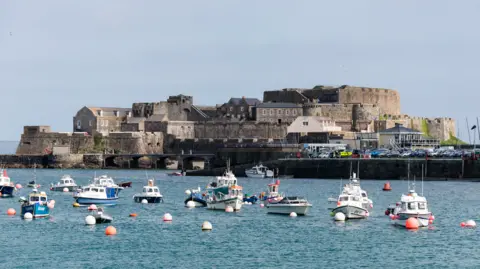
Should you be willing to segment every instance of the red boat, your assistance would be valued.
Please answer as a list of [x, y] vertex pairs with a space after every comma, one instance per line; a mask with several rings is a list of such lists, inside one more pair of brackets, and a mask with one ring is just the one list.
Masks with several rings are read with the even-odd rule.
[[132, 182], [122, 182], [118, 184], [121, 188], [122, 187], [126, 188], [131, 187]]

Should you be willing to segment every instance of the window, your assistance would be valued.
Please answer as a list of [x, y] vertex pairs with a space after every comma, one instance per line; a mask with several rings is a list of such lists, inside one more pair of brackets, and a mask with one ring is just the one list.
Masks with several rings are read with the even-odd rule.
[[294, 116], [297, 114], [297, 110], [295, 109], [294, 110], [293, 108], [292, 113]]
[[97, 111], [97, 116], [102, 116], [102, 110], [97, 110], [96, 113]]
[[127, 117], [131, 117], [131, 111], [127, 111]]
[[285, 115], [289, 115], [289, 110], [287, 108], [285, 111]]
[[278, 109], [277, 112], [278, 115], [282, 115], [283, 113], [282, 109]]
[[422, 210], [426, 209], [426, 204], [423, 202], [419, 202], [418, 205], [418, 209], [422, 209]]
[[274, 115], [274, 109], [270, 109], [270, 115]]
[[303, 126], [308, 126], [308, 121], [303, 121]]
[[114, 113], [115, 116], [117, 117], [121, 116], [120, 115], [119, 111], [115, 110]]
[[267, 115], [267, 110], [265, 109], [262, 110], [263, 115]]
[[234, 108], [235, 107], [230, 107], [229, 111], [230, 109], [230, 112], [233, 112]]
[[243, 105], [240, 109], [241, 112], [244, 112], [245, 107], [244, 109]]
[[413, 210], [417, 209], [416, 208], [416, 206], [414, 202], [410, 202], [409, 204], [408, 202], [408, 209]]
[[77, 128], [80, 129], [81, 127], [81, 121], [79, 120], [77, 120]]
[[91, 128], [92, 124], [92, 120], [89, 120], [89, 125]]

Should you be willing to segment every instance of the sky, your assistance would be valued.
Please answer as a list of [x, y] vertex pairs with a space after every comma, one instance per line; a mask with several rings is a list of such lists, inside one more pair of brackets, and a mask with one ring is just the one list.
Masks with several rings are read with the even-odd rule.
[[453, 1], [439, 0], [367, 1], [271, 0], [143, 1], [105, 0], [99, 1], [0, 1], [0, 96], [2, 113], [0, 139], [18, 141], [25, 125], [50, 125], [54, 131], [73, 131], [73, 115], [84, 106], [102, 106], [131, 107], [132, 102], [156, 102], [166, 100], [169, 95], [185, 94], [192, 95], [196, 105], [212, 105], [227, 102], [229, 98], [242, 96], [262, 98], [264, 91], [291, 87], [310, 88], [316, 85], [349, 85], [397, 89], [400, 93], [402, 112], [413, 116], [451, 117], [456, 119], [461, 138], [469, 140], [464, 120], [468, 117], [470, 127], [479, 115], [476, 98], [480, 96], [476, 79], [480, 69], [480, 15], [480, 0]]

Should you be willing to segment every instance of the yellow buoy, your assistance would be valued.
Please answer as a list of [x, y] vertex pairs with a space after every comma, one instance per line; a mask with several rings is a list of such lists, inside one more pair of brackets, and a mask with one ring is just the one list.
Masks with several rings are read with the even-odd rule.
[[80, 204], [76, 202], [74, 204], [73, 202], [73, 207], [80, 207]]

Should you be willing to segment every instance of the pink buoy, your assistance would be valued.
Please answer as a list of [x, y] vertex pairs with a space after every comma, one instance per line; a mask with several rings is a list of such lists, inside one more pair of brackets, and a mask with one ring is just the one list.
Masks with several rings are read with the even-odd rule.
[[22, 187], [22, 185], [18, 183], [15, 185], [16, 189], [21, 189]]

